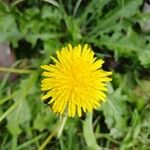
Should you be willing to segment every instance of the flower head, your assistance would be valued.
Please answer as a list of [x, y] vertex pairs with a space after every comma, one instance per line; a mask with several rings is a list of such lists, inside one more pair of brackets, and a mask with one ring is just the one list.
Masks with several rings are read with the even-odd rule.
[[93, 108], [97, 108], [101, 103], [101, 101], [105, 101], [106, 96], [105, 91], [107, 91], [106, 82], [112, 80], [108, 76], [112, 74], [111, 72], [107, 72], [101, 69], [102, 65], [105, 62], [101, 59], [97, 60], [94, 56], [94, 53], [86, 43], [83, 48], [79, 45], [73, 48], [70, 43], [68, 46], [61, 49], [61, 51], [56, 51], [57, 59], [52, 57], [55, 64], [44, 65], [40, 67], [45, 70], [42, 74], [45, 78], [41, 82], [41, 90], [47, 93], [42, 97], [42, 101], [43, 100], [50, 98], [52, 99], [49, 102], [52, 106], [53, 111], [56, 113], [62, 114], [66, 111], [68, 114], [68, 116], [75, 116], [77, 113], [80, 117], [83, 109], [84, 112], [90, 111], [89, 112], [93, 110]]

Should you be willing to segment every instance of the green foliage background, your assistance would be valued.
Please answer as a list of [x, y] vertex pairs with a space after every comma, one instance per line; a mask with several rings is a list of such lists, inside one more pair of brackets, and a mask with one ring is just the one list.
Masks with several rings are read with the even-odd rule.
[[[9, 43], [15, 54], [17, 59], [12, 66], [9, 71], [13, 68], [21, 68], [23, 74], [19, 74], [16, 80], [12, 82], [8, 81], [10, 74], [8, 72], [0, 83], [0, 149], [5, 150], [10, 149], [14, 150], [39, 149], [48, 149], [53, 150], [57, 149], [64, 150], [79, 150], [118, 149], [124, 150], [129, 149], [148, 150], [150, 146], [150, 30], [145, 30], [145, 25], [150, 19], [150, 13], [142, 11], [143, 4], [143, 0], [93, 0], [89, 1], [85, 0], [62, 0], [58, 1], [50, 0], [17, 0], [12, 2], [0, 1], [0, 43], [6, 42]], [[58, 139], [56, 134], [59, 130], [62, 119], [51, 111], [47, 105], [40, 100], [40, 88], [41, 72], [40, 65], [50, 63], [50, 55], [55, 55], [55, 51], [68, 43], [71, 43], [75, 45], [79, 43], [83, 44], [87, 43], [91, 45], [96, 54], [96, 56], [105, 60], [104, 69], [113, 71], [113, 82], [108, 84], [109, 91], [108, 93], [107, 102], [103, 103], [101, 107], [94, 111], [93, 114], [87, 114], [80, 118], [68, 118], [61, 137]], [[34, 70], [26, 73], [24, 69]]]

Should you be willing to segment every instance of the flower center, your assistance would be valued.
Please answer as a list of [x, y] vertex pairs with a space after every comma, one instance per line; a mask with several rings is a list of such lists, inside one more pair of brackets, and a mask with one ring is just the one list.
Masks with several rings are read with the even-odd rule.
[[89, 73], [88, 72], [85, 65], [84, 64], [76, 63], [72, 68], [70, 74], [70, 85], [72, 89], [73, 89], [77, 88], [75, 89], [84, 88], [86, 85], [87, 87], [88, 79], [87, 77]]

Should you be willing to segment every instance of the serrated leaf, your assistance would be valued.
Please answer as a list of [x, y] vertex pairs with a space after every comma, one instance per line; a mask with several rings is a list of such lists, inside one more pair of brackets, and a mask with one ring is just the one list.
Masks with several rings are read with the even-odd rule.
[[17, 91], [15, 93], [13, 98], [15, 103], [17, 103], [15, 110], [12, 111], [7, 117], [7, 123], [8, 121], [7, 126], [8, 130], [12, 133], [10, 134], [16, 135], [20, 133], [21, 131], [20, 125], [24, 124], [24, 123], [29, 121], [31, 117], [31, 115], [30, 111], [29, 106], [26, 100], [27, 95], [31, 92], [36, 80], [37, 76], [37, 74], [31, 74], [28, 78], [21, 81], [20, 85], [20, 89]]
[[[111, 94], [110, 95], [108, 100], [104, 103], [103, 103], [101, 107], [105, 117], [105, 121], [107, 125], [110, 130], [110, 134], [115, 138], [123, 137], [125, 130], [124, 130], [126, 127], [127, 126], [128, 112], [127, 110], [125, 101], [127, 98], [126, 96], [122, 94], [121, 88], [119, 88]], [[112, 90], [112, 87], [111, 88]]]
[[8, 123], [7, 126], [8, 130], [12, 133], [11, 134], [15, 135], [20, 133], [21, 131], [20, 125], [21, 125], [28, 122], [31, 118], [31, 115], [27, 101], [24, 98], [24, 100], [20, 102], [20, 103], [17, 107], [7, 118]]
[[14, 39], [16, 40], [20, 38], [21, 36], [20, 32], [18, 31], [14, 16], [9, 14], [5, 14], [5, 15], [0, 16], [0, 42], [3, 42], [14, 41]]

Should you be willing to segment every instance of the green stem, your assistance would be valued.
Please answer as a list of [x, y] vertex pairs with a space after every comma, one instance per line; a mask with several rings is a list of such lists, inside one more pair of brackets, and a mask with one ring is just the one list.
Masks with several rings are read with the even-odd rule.
[[73, 13], [74, 17], [75, 16], [82, 1], [83, 0], [78, 0], [76, 3]]
[[32, 70], [27, 70], [23, 69], [25, 70], [11, 68], [0, 67], [0, 72], [8, 72], [12, 73], [25, 74], [30, 74], [36, 72]]
[[110, 134], [97, 133], [96, 132], [96, 136], [95, 134], [96, 138], [105, 138], [114, 143], [118, 145], [122, 144], [118, 141], [116, 140], [115, 140], [108, 135]]
[[12, 105], [8, 108], [10, 109], [6, 109], [8, 110], [6, 111], [1, 115], [3, 116], [0, 116], [0, 122], [6, 117], [19, 105], [20, 101], [15, 102], [13, 105]]
[[17, 135], [14, 135], [12, 141], [12, 150], [16, 150], [17, 144]]
[[1, 105], [6, 102], [12, 98], [14, 98], [12, 97], [16, 94], [14, 93], [12, 94], [7, 96], [0, 100], [0, 105]]
[[45, 136], [45, 133], [43, 133], [34, 138], [30, 140], [25, 142], [17, 147], [17, 150], [19, 150], [24, 148], [39, 140], [40, 139]]
[[[67, 120], [67, 119], [68, 116], [67, 115], [63, 117], [62, 122], [61, 122], [61, 125], [60, 125], [60, 122], [58, 123], [58, 127], [60, 125], [59, 129], [58, 130], [55, 130], [52, 133], [50, 133], [50, 135], [46, 138], [46, 140], [42, 143], [42, 145], [40, 146], [39, 150], [43, 150], [53, 137], [57, 135], [57, 138], [60, 138], [62, 134], [64, 127]], [[57, 134], [58, 134], [58, 135]]]
[[42, 0], [49, 3], [50, 3], [59, 8], [59, 3], [54, 0]]
[[14, 6], [23, 1], [25, 0], [17, 0], [15, 1], [10, 5]]
[[61, 137], [64, 127], [66, 123], [67, 119], [67, 117], [69, 116], [65, 115], [62, 120], [62, 122], [58, 132], [57, 138], [59, 139]]
[[38, 150], [43, 150], [50, 141], [56, 134], [56, 132], [52, 132], [46, 139], [42, 144]]

